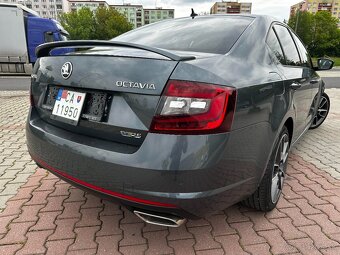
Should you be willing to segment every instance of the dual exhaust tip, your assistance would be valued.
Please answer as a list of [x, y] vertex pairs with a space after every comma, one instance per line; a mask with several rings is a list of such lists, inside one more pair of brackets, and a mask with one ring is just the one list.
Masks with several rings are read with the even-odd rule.
[[178, 216], [167, 214], [160, 213], [146, 212], [138, 210], [133, 210], [134, 214], [147, 223], [161, 226], [172, 227], [179, 227], [186, 222], [186, 219]]

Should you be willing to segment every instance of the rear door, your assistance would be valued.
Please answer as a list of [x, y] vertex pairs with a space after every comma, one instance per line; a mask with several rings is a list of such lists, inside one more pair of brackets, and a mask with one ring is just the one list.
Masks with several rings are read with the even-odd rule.
[[310, 80], [310, 84], [309, 88], [311, 91], [311, 96], [309, 104], [310, 114], [307, 121], [307, 124], [312, 121], [313, 111], [314, 107], [314, 103], [316, 103], [317, 102], [313, 100], [317, 95], [319, 91], [319, 88], [321, 83], [321, 79], [318, 75], [313, 68], [313, 67], [310, 56], [304, 45], [300, 39], [296, 36], [294, 32], [290, 31], [298, 48], [300, 53], [301, 61], [301, 66], [304, 68], [308, 70], [308, 71], [311, 75]]
[[285, 59], [283, 65], [279, 67], [282, 71], [286, 78], [285, 87], [290, 90], [292, 97], [292, 101], [295, 112], [295, 118], [293, 140], [294, 141], [303, 133], [305, 129], [307, 124], [311, 118], [310, 108], [311, 96], [312, 98], [310, 82], [311, 78], [311, 72], [310, 68], [303, 66], [298, 49], [287, 27], [279, 24], [274, 24], [274, 30], [277, 36], [283, 51]]

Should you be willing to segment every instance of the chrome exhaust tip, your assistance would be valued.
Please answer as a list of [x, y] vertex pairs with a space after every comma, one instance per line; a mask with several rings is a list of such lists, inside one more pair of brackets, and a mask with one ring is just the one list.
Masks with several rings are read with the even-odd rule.
[[145, 212], [137, 210], [133, 210], [134, 214], [147, 223], [161, 226], [172, 227], [178, 227], [185, 223], [187, 219], [176, 216], [168, 214]]

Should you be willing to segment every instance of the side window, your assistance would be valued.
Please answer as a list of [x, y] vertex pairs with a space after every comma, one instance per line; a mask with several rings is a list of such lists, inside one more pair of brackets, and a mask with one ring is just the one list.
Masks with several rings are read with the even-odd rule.
[[280, 62], [281, 64], [285, 64], [285, 60], [283, 52], [277, 37], [272, 27], [269, 32], [267, 37], [267, 41], [266, 41], [271, 50], [272, 50], [277, 58]]
[[45, 32], [44, 35], [45, 43], [49, 42], [53, 42], [54, 40], [54, 36], [52, 32]]
[[286, 65], [296, 66], [300, 66], [300, 58], [295, 44], [290, 34], [290, 33], [286, 27], [279, 25], [275, 25], [274, 28], [282, 45], [286, 60]]
[[295, 41], [297, 46], [298, 46], [301, 58], [301, 66], [312, 68], [312, 65], [310, 61], [310, 57], [308, 53], [308, 52], [303, 44], [299, 38], [293, 33], [291, 33]]

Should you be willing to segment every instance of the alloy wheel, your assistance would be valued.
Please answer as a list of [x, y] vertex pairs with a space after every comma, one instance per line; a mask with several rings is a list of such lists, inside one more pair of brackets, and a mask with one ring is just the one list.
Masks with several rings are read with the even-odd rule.
[[284, 178], [285, 176], [285, 171], [287, 163], [288, 156], [289, 150], [289, 138], [287, 134], [284, 134], [281, 138], [278, 146], [275, 158], [272, 175], [271, 193], [271, 197], [272, 203], [274, 203], [275, 204], [278, 200], [282, 191]]
[[324, 120], [327, 116], [329, 109], [329, 103], [328, 99], [324, 96], [322, 94], [318, 108], [312, 123], [311, 128], [319, 126]]

